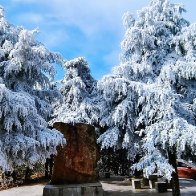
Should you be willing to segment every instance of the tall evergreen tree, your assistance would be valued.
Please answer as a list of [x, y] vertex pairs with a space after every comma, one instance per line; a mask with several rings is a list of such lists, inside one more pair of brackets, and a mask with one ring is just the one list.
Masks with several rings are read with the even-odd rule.
[[169, 179], [173, 178], [174, 187], [173, 192], [174, 195], [180, 195], [177, 176], [175, 172], [176, 168], [176, 157], [180, 157], [189, 149], [194, 155], [196, 151], [196, 81], [196, 24], [191, 24], [182, 17], [182, 13], [185, 11], [182, 5], [172, 4], [167, 0], [151, 0], [149, 6], [144, 8], [139, 12], [137, 20], [129, 12], [124, 15], [124, 23], [126, 30], [125, 37], [121, 44], [122, 48], [121, 62], [119, 66], [115, 67], [112, 74], [105, 77], [98, 84], [99, 89], [103, 92], [104, 100], [102, 104], [109, 108], [101, 107], [101, 125], [109, 128], [106, 132], [101, 135], [98, 141], [102, 143], [103, 147], [107, 147], [119, 145], [132, 148], [130, 152], [129, 156], [133, 157], [138, 152], [142, 153], [143, 157], [138, 164], [134, 165], [138, 169], [143, 169], [146, 176], [150, 175], [157, 169], [159, 174], [164, 176]]
[[3, 8], [0, 8], [0, 167], [4, 170], [13, 170], [16, 166], [25, 165], [31, 167], [37, 162], [44, 162], [52, 154], [56, 154], [56, 147], [65, 143], [65, 141], [62, 134], [56, 130], [49, 130], [47, 122], [50, 118], [52, 110], [51, 101], [58, 95], [58, 91], [53, 90], [50, 82], [55, 72], [54, 69], [53, 63], [59, 63], [62, 61], [60, 56], [47, 50], [44, 46], [35, 39], [35, 31], [30, 31], [20, 27], [9, 24], [5, 18]]
[[78, 123], [95, 124], [98, 120], [98, 110], [95, 103], [96, 87], [96, 82], [91, 75], [89, 67], [87, 61], [83, 57], [79, 57], [65, 63], [64, 67], [66, 72], [65, 76], [62, 82], [61, 92], [63, 97], [61, 101], [55, 105], [54, 118], [51, 123], [57, 122], [61, 122], [73, 124]]

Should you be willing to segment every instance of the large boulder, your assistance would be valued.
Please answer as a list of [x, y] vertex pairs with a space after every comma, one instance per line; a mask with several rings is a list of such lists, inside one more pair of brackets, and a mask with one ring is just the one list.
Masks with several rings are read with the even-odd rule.
[[97, 177], [95, 169], [96, 169], [96, 165], [98, 157], [98, 154], [96, 142], [96, 135], [94, 127], [89, 125], [83, 124], [76, 124], [73, 126], [68, 124], [62, 123], [55, 123], [53, 128], [55, 128], [63, 133], [67, 141], [66, 146], [58, 148], [58, 154], [54, 160], [54, 165], [52, 179], [52, 184], [64, 184], [89, 183], [97, 181]]

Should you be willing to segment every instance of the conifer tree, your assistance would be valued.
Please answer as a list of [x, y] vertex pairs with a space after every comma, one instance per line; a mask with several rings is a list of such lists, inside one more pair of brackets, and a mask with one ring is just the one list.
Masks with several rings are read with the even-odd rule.
[[98, 83], [99, 90], [103, 93], [104, 100], [102, 104], [108, 107], [101, 107], [101, 119], [100, 124], [109, 129], [101, 135], [98, 141], [101, 142], [103, 147], [118, 146], [132, 148], [128, 156], [134, 157], [136, 153], [140, 152], [143, 156], [139, 163], [134, 166], [139, 170], [142, 169], [147, 177], [158, 169], [158, 174], [165, 176], [168, 180], [173, 176], [173, 195], [180, 195], [178, 180], [176, 172], [176, 158], [186, 154], [187, 149], [191, 150], [192, 154], [196, 153], [196, 69], [196, 24], [191, 24], [182, 17], [182, 13], [185, 11], [183, 6], [178, 4], [173, 4], [166, 0], [151, 0], [149, 5], [138, 12], [138, 16], [137, 21], [129, 12], [124, 15], [124, 24], [126, 31], [124, 39], [121, 44], [122, 50], [120, 65], [114, 68], [112, 74], [105, 77]]
[[54, 119], [52, 119], [51, 123], [58, 122], [68, 123], [73, 124], [78, 123], [95, 124], [98, 120], [98, 110], [95, 103], [96, 91], [96, 82], [91, 75], [89, 67], [87, 61], [83, 57], [79, 57], [65, 63], [64, 65], [66, 73], [64, 78], [62, 81], [61, 93], [63, 98], [60, 102], [56, 104], [54, 114]]
[[29, 167], [33, 166], [36, 162], [45, 162], [46, 158], [49, 158], [51, 154], [55, 154], [57, 145], [63, 145], [65, 142], [61, 133], [54, 129], [53, 130], [49, 129], [47, 121], [50, 119], [52, 111], [51, 101], [60, 94], [51, 85], [51, 80], [55, 72], [53, 63], [59, 63], [63, 60], [59, 55], [48, 51], [43, 44], [39, 43], [35, 38], [35, 31], [31, 31], [27, 30], [22, 27], [15, 26], [8, 23], [4, 16], [4, 12], [3, 8], [0, 8], [0, 167], [5, 171], [9, 171], [18, 166], [24, 165]]

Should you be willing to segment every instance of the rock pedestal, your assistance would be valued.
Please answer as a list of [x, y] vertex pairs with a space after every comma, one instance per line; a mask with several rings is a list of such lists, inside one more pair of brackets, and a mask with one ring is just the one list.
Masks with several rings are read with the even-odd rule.
[[88, 183], [97, 182], [97, 175], [95, 170], [98, 157], [98, 154], [96, 142], [96, 136], [94, 127], [89, 125], [83, 124], [76, 124], [73, 126], [68, 124], [62, 123], [55, 123], [53, 128], [55, 128], [63, 133], [67, 141], [67, 143], [64, 148], [60, 147], [58, 149], [58, 154], [55, 158], [54, 163], [52, 179], [52, 184], [67, 184]]
[[53, 128], [55, 128], [63, 133], [66, 139], [67, 143], [63, 148], [61, 147], [57, 148], [58, 153], [54, 160], [53, 174], [52, 175], [51, 184], [44, 187], [43, 196], [93, 196], [103, 196], [103, 192], [102, 185], [97, 182], [97, 174], [95, 170], [98, 157], [98, 152], [96, 142], [96, 135], [94, 127], [89, 125], [83, 124], [76, 124], [73, 126], [68, 124], [62, 123], [55, 123]]

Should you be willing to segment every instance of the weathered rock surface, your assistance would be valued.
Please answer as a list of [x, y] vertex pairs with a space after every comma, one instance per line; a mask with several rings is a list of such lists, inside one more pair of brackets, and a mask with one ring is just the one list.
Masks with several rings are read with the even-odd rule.
[[54, 165], [52, 179], [52, 184], [64, 184], [91, 183], [97, 181], [97, 176], [95, 171], [98, 155], [97, 147], [96, 142], [96, 136], [94, 127], [89, 125], [83, 124], [76, 124], [73, 126], [68, 124], [62, 123], [55, 123], [53, 128], [55, 128], [63, 133], [67, 141], [66, 147], [58, 147], [58, 154], [54, 160]]

